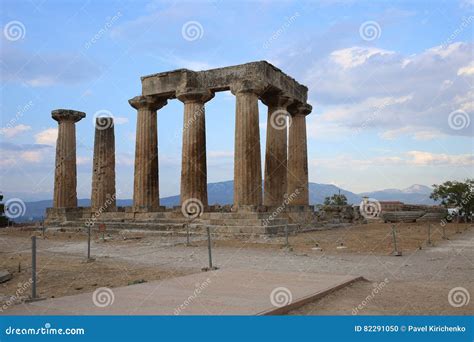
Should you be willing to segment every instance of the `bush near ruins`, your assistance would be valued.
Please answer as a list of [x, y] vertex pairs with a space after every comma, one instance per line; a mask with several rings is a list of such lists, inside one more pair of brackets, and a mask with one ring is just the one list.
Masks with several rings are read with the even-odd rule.
[[335, 194], [330, 197], [326, 197], [324, 201], [324, 205], [347, 205], [347, 199], [345, 195], [343, 194]]

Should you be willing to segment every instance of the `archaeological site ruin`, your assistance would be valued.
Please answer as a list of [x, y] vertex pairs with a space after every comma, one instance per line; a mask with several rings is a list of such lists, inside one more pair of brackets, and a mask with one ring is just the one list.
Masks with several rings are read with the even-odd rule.
[[[306, 117], [313, 110], [307, 102], [307, 88], [272, 65], [264, 61], [239, 65], [196, 72], [182, 69], [145, 76], [141, 78], [142, 94], [129, 100], [129, 104], [137, 110], [133, 203], [132, 207], [117, 207], [116, 203], [114, 130], [113, 119], [109, 117], [98, 117], [95, 130], [91, 207], [78, 207], [76, 191], [76, 155], [75, 126], [86, 114], [78, 111], [63, 109], [53, 110], [52, 117], [59, 125], [57, 142], [53, 208], [47, 208], [46, 226], [82, 226], [88, 223], [105, 223], [111, 228], [133, 228], [167, 230], [178, 230], [191, 221], [196, 231], [207, 225], [224, 234], [273, 234], [281, 232], [287, 227], [293, 231], [299, 230], [314, 219], [314, 209], [308, 202], [308, 177]], [[206, 140], [205, 121], [205, 103], [211, 100], [216, 92], [229, 90], [235, 97], [234, 198], [232, 206], [209, 205], [207, 193]], [[166, 208], [160, 205], [157, 126], [157, 112], [174, 98], [184, 103], [180, 208]], [[265, 161], [262, 181], [258, 103], [260, 99], [268, 108], [268, 113]]]

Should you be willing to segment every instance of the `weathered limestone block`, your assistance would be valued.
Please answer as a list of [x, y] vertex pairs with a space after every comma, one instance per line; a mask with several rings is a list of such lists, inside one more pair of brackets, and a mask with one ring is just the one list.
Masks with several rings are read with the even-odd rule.
[[307, 87], [299, 83], [276, 67], [265, 61], [258, 61], [244, 64], [195, 72], [187, 69], [181, 69], [144, 76], [141, 78], [142, 82], [142, 95], [158, 95], [170, 98], [174, 97], [177, 89], [184, 84], [190, 85], [204, 89], [208, 89], [213, 92], [230, 90], [233, 83], [243, 81], [263, 82], [272, 86], [271, 87], [284, 93], [290, 97], [301, 103], [306, 103], [307, 99]]

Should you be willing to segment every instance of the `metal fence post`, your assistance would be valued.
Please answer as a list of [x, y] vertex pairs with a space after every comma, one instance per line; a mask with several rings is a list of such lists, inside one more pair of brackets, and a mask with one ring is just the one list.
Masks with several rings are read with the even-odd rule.
[[91, 240], [91, 226], [89, 223], [88, 228], [88, 239], [87, 256], [87, 257], [88, 262], [91, 258], [90, 254]]
[[36, 285], [37, 287], [36, 270], [36, 237], [34, 234], [31, 238], [32, 242], [32, 293], [31, 295], [32, 299], [36, 299], [37, 298]]
[[285, 227], [285, 245], [288, 249], [289, 245], [289, 235], [288, 224], [286, 224]]
[[189, 227], [189, 223], [186, 223], [186, 246], [190, 246], [190, 238], [189, 233], [190, 235]]
[[206, 227], [208, 238], [208, 247], [209, 265], [209, 269], [211, 270], [213, 269], [212, 260], [211, 242], [211, 238], [210, 227], [208, 226]]
[[397, 256], [401, 256], [402, 254], [398, 249], [397, 243], [397, 239], [395, 226], [396, 225], [392, 224], [392, 232], [394, 248], [394, 255]]
[[431, 236], [431, 224], [428, 224], [428, 245], [430, 246], [432, 245]]

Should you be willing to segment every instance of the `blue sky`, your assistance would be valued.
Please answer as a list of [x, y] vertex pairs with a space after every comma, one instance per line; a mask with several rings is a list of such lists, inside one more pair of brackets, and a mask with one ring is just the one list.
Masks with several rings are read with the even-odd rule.
[[[310, 182], [332, 183], [355, 192], [387, 188], [403, 188], [415, 183], [429, 185], [451, 179], [461, 180], [474, 174], [474, 121], [474, 45], [473, 35], [474, 9], [472, 1], [256, 1], [20, 1], [2, 0], [1, 11], [1, 134], [0, 189], [6, 196], [21, 196], [24, 200], [52, 198], [56, 122], [51, 119], [51, 109], [70, 108], [86, 112], [88, 116], [77, 124], [78, 154], [78, 197], [90, 196], [94, 113], [108, 110], [115, 118], [118, 198], [130, 198], [133, 186], [133, 168], [136, 112], [128, 103], [128, 99], [140, 94], [140, 76], [181, 68], [200, 70], [265, 59], [309, 87], [309, 99], [314, 111], [307, 117]], [[233, 177], [234, 97], [228, 92], [218, 94], [206, 105], [208, 182], [229, 180]], [[183, 104], [175, 99], [158, 112], [161, 196], [177, 194], [179, 190]], [[266, 107], [260, 103], [262, 161], [264, 160]], [[185, 29], [190, 25], [198, 31], [192, 32]]]

